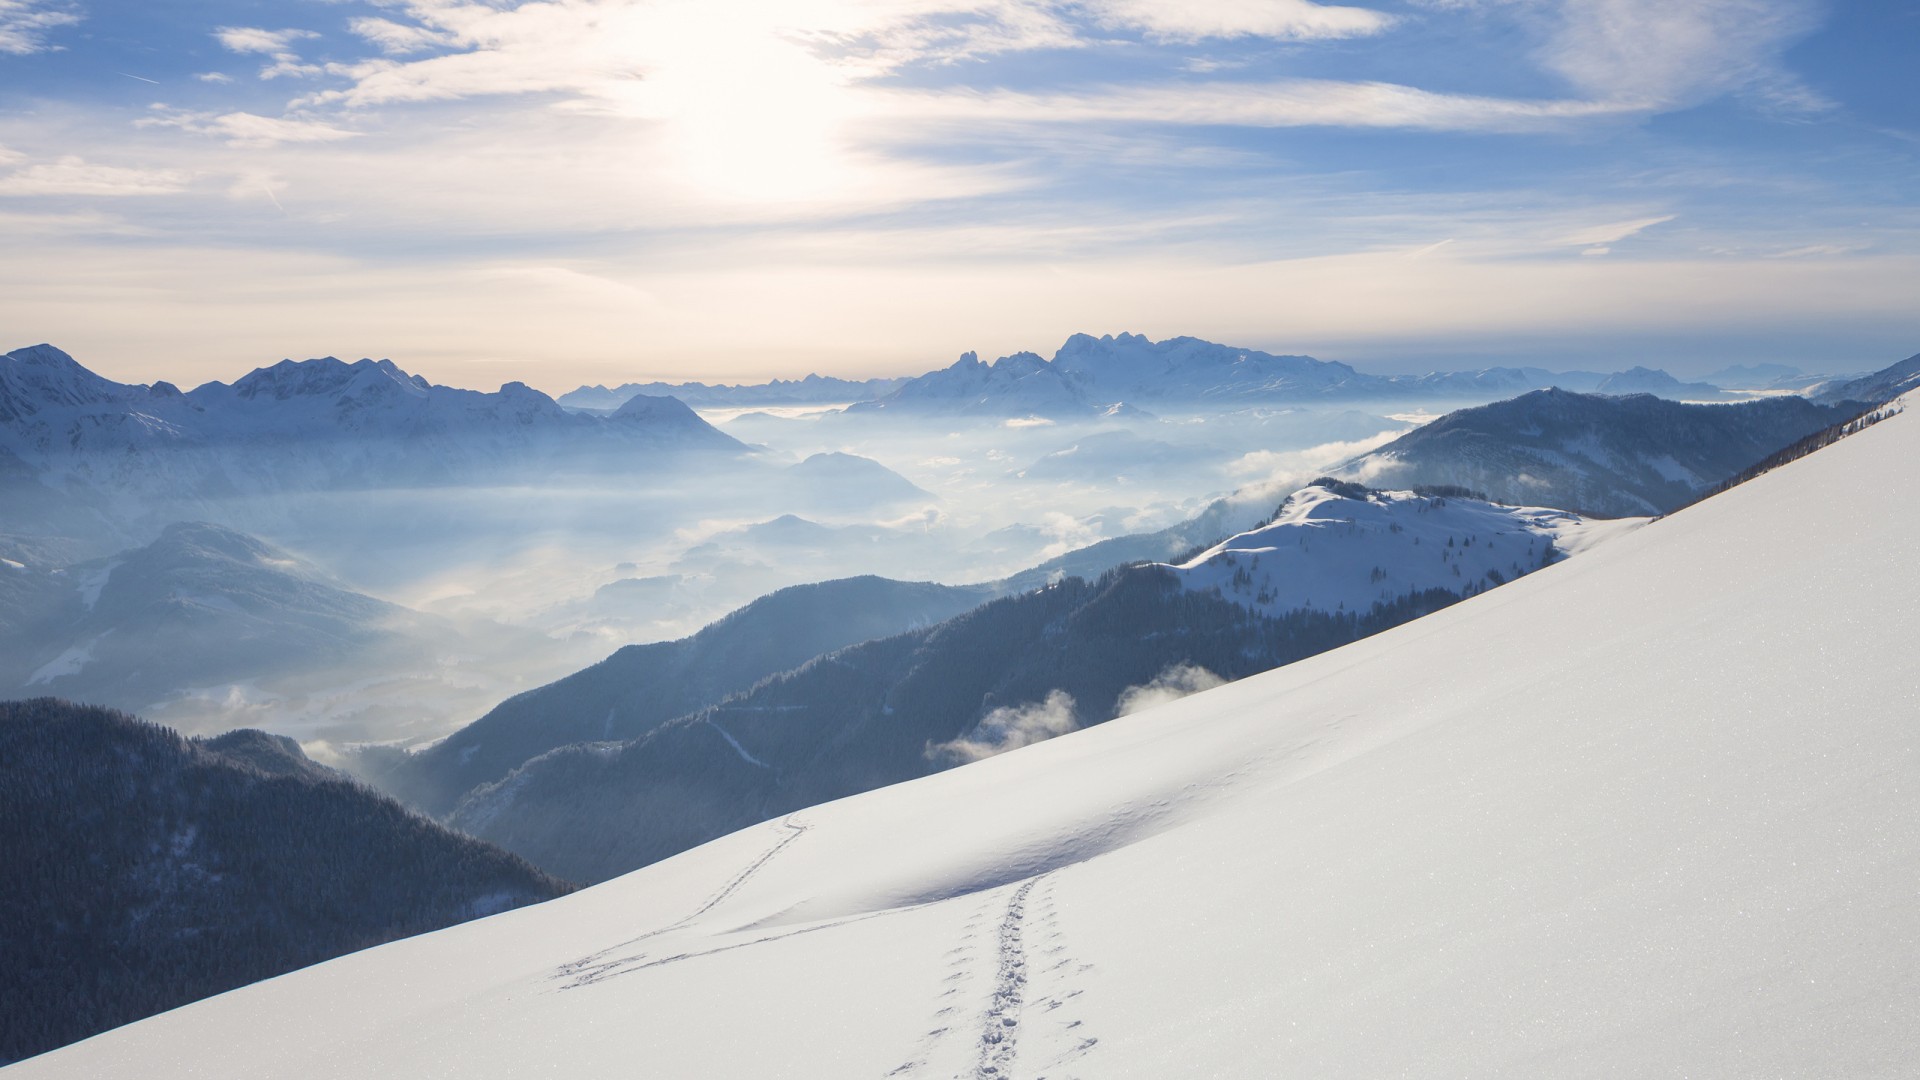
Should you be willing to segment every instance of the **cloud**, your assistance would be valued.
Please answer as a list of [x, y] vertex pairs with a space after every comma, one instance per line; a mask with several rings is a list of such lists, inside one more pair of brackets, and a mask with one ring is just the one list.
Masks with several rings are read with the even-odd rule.
[[285, 143], [327, 143], [358, 137], [361, 133], [336, 127], [323, 121], [301, 117], [268, 117], [245, 112], [218, 114], [210, 112], [170, 111], [136, 121], [136, 127], [171, 127], [194, 133], [224, 138], [230, 146], [245, 148], [263, 148]]
[[155, 230], [129, 222], [117, 217], [93, 211], [41, 214], [0, 211], [0, 233], [15, 237], [38, 236], [59, 237], [82, 236], [149, 236], [157, 234]]
[[219, 27], [213, 35], [224, 47], [236, 53], [269, 55], [275, 62], [262, 68], [258, 76], [264, 80], [287, 76], [301, 77], [320, 74], [324, 69], [318, 65], [306, 63], [292, 47], [292, 42], [320, 36], [313, 31], [294, 29], [271, 30], [249, 27]]
[[1827, 103], [1779, 67], [1780, 54], [1819, 24], [1822, 11], [1813, 0], [1617, 0], [1566, 0], [1559, 9], [1559, 24], [1539, 56], [1546, 66], [1584, 93], [1598, 99], [1626, 102], [1649, 112], [1689, 106], [1732, 91], [1747, 91], [1774, 105], [1799, 110], [1823, 109]]
[[988, 713], [970, 732], [950, 742], [929, 745], [925, 752], [928, 759], [953, 764], [966, 764], [1049, 739], [1079, 729], [1075, 701], [1071, 695], [1057, 689], [1050, 692], [1042, 702], [997, 708]]
[[1271, 502], [1299, 488], [1304, 482], [1342, 462], [1380, 447], [1404, 434], [1407, 428], [1393, 427], [1368, 438], [1330, 442], [1298, 450], [1282, 451], [1260, 450], [1246, 453], [1226, 466], [1228, 474], [1249, 485], [1243, 490], [1261, 502]]
[[1209, 3], [1196, 3], [1191, 0], [1095, 0], [1088, 7], [1106, 25], [1141, 29], [1156, 40], [1193, 43], [1211, 38], [1261, 37], [1297, 40], [1345, 38], [1378, 34], [1393, 24], [1392, 16], [1366, 8], [1321, 5], [1303, 0], [1215, 0]]
[[349, 21], [349, 30], [380, 48], [383, 53], [392, 56], [404, 55], [449, 45], [453, 39], [444, 32], [423, 26], [401, 24], [385, 18], [359, 17]]
[[1052, 94], [1012, 93], [900, 93], [885, 103], [902, 118], [1050, 123], [1108, 122], [1259, 127], [1329, 126], [1447, 131], [1516, 132], [1553, 130], [1577, 121], [1628, 115], [1637, 107], [1616, 102], [1569, 99], [1527, 100], [1431, 92], [1400, 84], [1293, 78], [1267, 82], [1190, 82], [1131, 87], [1117, 86], [1090, 93]]
[[1766, 257], [1780, 259], [1840, 256], [1866, 250], [1872, 245], [1865, 243], [1824, 243], [1804, 246], [1768, 253]]
[[260, 28], [240, 27], [219, 27], [213, 32], [213, 36], [228, 50], [241, 54], [254, 53], [272, 55], [291, 53], [291, 43], [296, 40], [314, 38], [318, 36], [315, 32], [297, 29], [268, 30]]
[[1125, 716], [1177, 700], [1193, 694], [1224, 685], [1229, 681], [1206, 669], [1190, 663], [1170, 665], [1148, 683], [1129, 687], [1122, 691], [1116, 704], [1116, 716]]
[[233, 83], [233, 78], [229, 75], [219, 72], [204, 72], [193, 75], [196, 80], [209, 83], [222, 84]]
[[1586, 228], [1568, 234], [1559, 240], [1560, 244], [1567, 246], [1579, 246], [1608, 245], [1625, 240], [1648, 228], [1674, 220], [1678, 215], [1669, 214], [1610, 223]]
[[18, 169], [0, 179], [0, 196], [36, 196], [59, 195], [116, 197], [166, 195], [185, 191], [192, 174], [179, 170], [130, 168], [89, 163], [77, 156], [65, 156], [50, 164], [40, 164]]
[[60, 27], [78, 24], [82, 18], [70, 5], [59, 0], [0, 0], [0, 54], [27, 55], [56, 48], [47, 42], [47, 32]]

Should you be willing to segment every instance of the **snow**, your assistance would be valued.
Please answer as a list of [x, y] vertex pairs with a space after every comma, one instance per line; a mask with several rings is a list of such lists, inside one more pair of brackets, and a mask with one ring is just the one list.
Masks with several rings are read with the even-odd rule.
[[122, 564], [123, 560], [114, 559], [89, 572], [77, 584], [82, 603], [87, 610], [92, 611], [97, 604], [101, 593], [115, 569]]
[[93, 661], [94, 648], [106, 634], [95, 636], [82, 643], [69, 647], [57, 657], [36, 669], [26, 682], [27, 687], [51, 682], [59, 678], [77, 674]]
[[960, 769], [799, 812], [575, 895], [349, 956], [184, 1008], [12, 1067], [10, 1078], [696, 1076], [1343, 1077], [1906, 1076], [1920, 1041], [1920, 919], [1913, 852], [1920, 848], [1920, 697], [1913, 677], [1920, 424], [1903, 414], [1745, 485], [1498, 589], [1338, 651]]
[[1253, 610], [1275, 615], [1303, 609], [1364, 614], [1376, 605], [1437, 588], [1463, 596], [1515, 579], [1542, 567], [1555, 552], [1590, 548], [1601, 539], [1631, 531], [1647, 522], [1643, 517], [1602, 523], [1555, 509], [1504, 506], [1473, 499], [1428, 497], [1408, 491], [1371, 492], [1362, 498], [1347, 497], [1326, 486], [1311, 486], [1291, 494], [1272, 523], [1235, 536], [1173, 569], [1189, 589], [1214, 591]]

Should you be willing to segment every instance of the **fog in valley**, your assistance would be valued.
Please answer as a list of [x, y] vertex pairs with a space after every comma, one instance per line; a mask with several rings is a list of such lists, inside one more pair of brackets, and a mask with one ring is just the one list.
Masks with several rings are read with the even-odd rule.
[[[1225, 529], [1248, 527], [1303, 481], [1408, 429], [1421, 411], [1396, 402], [1397, 419], [1362, 409], [1267, 408], [1091, 421], [957, 417], [865, 417], [822, 407], [715, 410], [702, 416], [753, 449], [744, 456], [689, 459], [619, 475], [527, 476], [510, 485], [456, 485], [275, 494], [206, 501], [193, 514], [258, 537], [323, 570], [345, 588], [408, 609], [404, 630], [337, 663], [194, 687], [143, 704], [145, 713], [192, 734], [252, 725], [299, 738], [320, 756], [362, 742], [424, 743], [470, 721], [504, 698], [595, 662], [623, 645], [680, 638], [766, 593], [795, 584], [862, 575], [955, 584], [996, 583], [1106, 539], [1165, 531], [1229, 497]], [[1168, 540], [1162, 559], [1192, 545]], [[1103, 557], [1073, 570], [1096, 573]]]

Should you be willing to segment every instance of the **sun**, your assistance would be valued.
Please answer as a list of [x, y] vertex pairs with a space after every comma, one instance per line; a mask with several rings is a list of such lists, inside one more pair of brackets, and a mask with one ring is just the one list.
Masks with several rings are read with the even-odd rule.
[[785, 34], [773, 19], [743, 18], [740, 9], [701, 5], [675, 5], [654, 11], [643, 28], [648, 65], [636, 90], [644, 110], [664, 123], [664, 147], [677, 178], [707, 196], [758, 202], [805, 201], [828, 197], [854, 183], [857, 166], [847, 148], [849, 123], [857, 112], [857, 96], [846, 73]]

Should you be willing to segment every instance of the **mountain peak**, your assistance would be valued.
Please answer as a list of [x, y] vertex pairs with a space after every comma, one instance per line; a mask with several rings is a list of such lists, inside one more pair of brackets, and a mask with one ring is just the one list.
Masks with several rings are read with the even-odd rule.
[[696, 413], [688, 406], [676, 398], [668, 396], [635, 395], [624, 402], [610, 414], [615, 419], [656, 421], [667, 420], [691, 420], [700, 422]]
[[247, 399], [265, 396], [284, 401], [296, 397], [333, 395], [357, 386], [377, 391], [396, 390], [415, 396], [425, 395], [431, 387], [424, 379], [408, 374], [388, 359], [363, 359], [350, 363], [328, 356], [302, 361], [286, 359], [269, 367], [257, 368], [233, 384], [234, 396]]
[[50, 344], [44, 343], [12, 351], [0, 357], [0, 422], [34, 414], [45, 406], [80, 406], [115, 401], [141, 392], [143, 388], [117, 383], [92, 372], [62, 350]]

